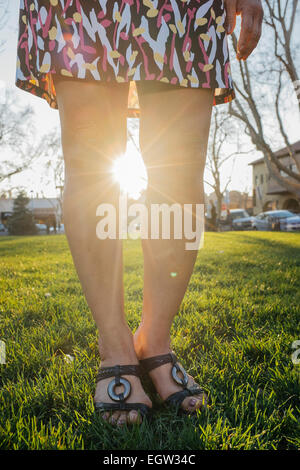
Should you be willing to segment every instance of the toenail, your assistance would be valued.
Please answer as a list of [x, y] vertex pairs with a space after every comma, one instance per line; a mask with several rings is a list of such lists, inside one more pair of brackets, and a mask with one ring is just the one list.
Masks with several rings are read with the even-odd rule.
[[130, 421], [134, 422], [138, 421], [139, 417], [137, 412], [135, 411], [134, 411], [130, 413], [129, 417]]

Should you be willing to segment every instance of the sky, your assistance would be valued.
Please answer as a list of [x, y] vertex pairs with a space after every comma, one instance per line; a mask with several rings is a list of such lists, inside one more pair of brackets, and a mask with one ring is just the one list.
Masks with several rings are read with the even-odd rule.
[[[5, 28], [0, 31], [0, 41], [5, 39], [4, 49], [0, 54], [0, 97], [3, 87], [10, 87], [16, 91], [16, 96], [25, 104], [30, 104], [35, 112], [35, 120], [38, 134], [43, 134], [49, 131], [54, 127], [60, 128], [59, 114], [58, 110], [51, 109], [46, 101], [20, 89], [15, 86], [15, 69], [17, 57], [18, 24], [19, 16], [19, 0], [7, 0], [9, 7], [9, 17]], [[32, 167], [7, 181], [0, 184], [0, 192], [10, 186], [16, 187], [21, 186], [26, 190], [28, 194], [35, 195], [40, 194], [42, 190], [46, 197], [54, 197], [58, 194], [51, 176], [47, 175], [44, 166], [38, 161]], [[234, 161], [230, 159], [222, 168], [222, 181], [224, 185], [231, 175], [231, 182], [228, 188], [230, 190], [247, 191], [250, 195], [252, 191], [252, 168], [249, 163], [263, 156], [255, 151], [245, 155], [237, 156]], [[128, 171], [131, 181], [134, 172], [145, 177], [140, 154], [136, 154], [133, 146], [128, 145], [127, 152], [129, 168], [133, 171]], [[289, 123], [288, 128], [292, 142], [299, 139], [299, 121], [294, 119], [293, 107], [297, 111], [297, 100], [293, 95], [289, 112], [285, 118]], [[231, 53], [231, 61], [233, 77], [237, 62], [235, 58]], [[206, 168], [204, 180], [212, 183], [212, 178]], [[209, 185], [205, 183], [205, 191], [208, 195], [212, 190]], [[118, 166], [120, 174], [127, 165], [122, 164]], [[135, 135], [135, 140], [138, 145], [138, 135]], [[230, 152], [232, 152], [232, 145], [229, 144]], [[222, 109], [228, 105], [221, 105]], [[121, 181], [124, 185], [124, 176]]]

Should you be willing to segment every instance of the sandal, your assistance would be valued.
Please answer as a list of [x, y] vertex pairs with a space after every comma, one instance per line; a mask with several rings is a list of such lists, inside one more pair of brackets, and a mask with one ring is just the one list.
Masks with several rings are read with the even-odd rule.
[[[147, 358], [139, 361], [143, 370], [147, 374], [152, 370], [167, 363], [172, 363], [171, 376], [175, 382], [183, 387], [183, 390], [174, 393], [169, 396], [162, 402], [169, 407], [176, 408], [177, 412], [179, 411], [185, 414], [190, 414], [190, 412], [179, 407], [187, 396], [192, 396], [207, 393], [205, 390], [197, 386], [191, 387], [192, 388], [187, 387], [188, 381], [188, 377], [186, 372], [182, 365], [178, 361], [176, 356], [173, 352], [166, 354], [160, 355]], [[181, 372], [182, 378], [178, 375], [178, 372]], [[149, 375], [147, 376], [151, 379]]]
[[[150, 413], [151, 409], [148, 405], [141, 403], [125, 403], [125, 401], [129, 396], [131, 392], [131, 383], [120, 375], [133, 375], [139, 377], [141, 376], [141, 370], [139, 365], [118, 365], [111, 367], [104, 367], [99, 369], [96, 379], [96, 383], [101, 380], [115, 376], [108, 385], [107, 390], [108, 396], [117, 403], [94, 402], [95, 408], [104, 411], [115, 411], [120, 410], [124, 411], [136, 410], [140, 412], [143, 418]], [[124, 391], [118, 394], [115, 391], [115, 387], [123, 384]]]

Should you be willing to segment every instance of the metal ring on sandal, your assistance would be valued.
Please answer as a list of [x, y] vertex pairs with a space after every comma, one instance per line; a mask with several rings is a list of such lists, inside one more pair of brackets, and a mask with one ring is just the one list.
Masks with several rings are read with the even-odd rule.
[[[131, 385], [129, 381], [123, 378], [119, 378], [118, 383], [116, 378], [114, 378], [108, 385], [107, 391], [110, 398], [115, 401], [121, 401], [127, 399], [131, 392]], [[122, 393], [116, 394], [115, 391], [115, 387], [120, 385], [120, 384], [124, 386], [124, 392]]]
[[[132, 375], [140, 377], [141, 373], [140, 365], [115, 365], [117, 366], [100, 368], [97, 375], [96, 382], [115, 376], [108, 385], [107, 392], [110, 398], [117, 403], [94, 402], [95, 408], [104, 411], [128, 411], [135, 410], [140, 412], [143, 417], [150, 414], [152, 409], [148, 405], [141, 403], [126, 403], [125, 401], [129, 396], [131, 392], [131, 385], [129, 381], [120, 375]], [[115, 387], [123, 384], [124, 391], [118, 394], [115, 391]]]
[[[181, 411], [183, 413], [188, 413], [184, 409], [180, 408], [180, 406], [185, 398], [188, 396], [200, 395], [205, 393], [205, 390], [204, 390], [198, 386], [188, 387], [188, 376], [185, 370], [182, 365], [178, 361], [176, 356], [173, 352], [171, 353], [155, 356], [140, 360], [140, 363], [145, 372], [148, 373], [152, 370], [163, 365], [168, 363], [172, 363], [171, 375], [174, 381], [175, 382], [183, 387], [183, 390], [174, 393], [168, 396], [164, 401], [165, 405], [170, 405], [176, 407], [177, 411]], [[178, 372], [182, 372], [183, 378], [178, 376]]]

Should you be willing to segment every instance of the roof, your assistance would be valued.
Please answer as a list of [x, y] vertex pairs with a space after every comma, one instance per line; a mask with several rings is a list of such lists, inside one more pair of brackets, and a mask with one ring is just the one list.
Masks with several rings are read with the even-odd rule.
[[[49, 211], [49, 209], [53, 211], [59, 209], [59, 200], [56, 198], [28, 198], [29, 200], [27, 207], [31, 209], [38, 210]], [[13, 207], [15, 198], [0, 198], [0, 212], [9, 212], [13, 210]]]
[[267, 190], [266, 195], [276, 195], [276, 194], [280, 195], [289, 194], [290, 192], [284, 187], [277, 186], [279, 187], [275, 188], [272, 188]]
[[[273, 154], [277, 157], [280, 158], [281, 158], [289, 155], [287, 147], [284, 147]], [[291, 145], [292, 150], [296, 153], [300, 153], [300, 140]], [[249, 163], [249, 165], [254, 165], [265, 162], [263, 157]]]

